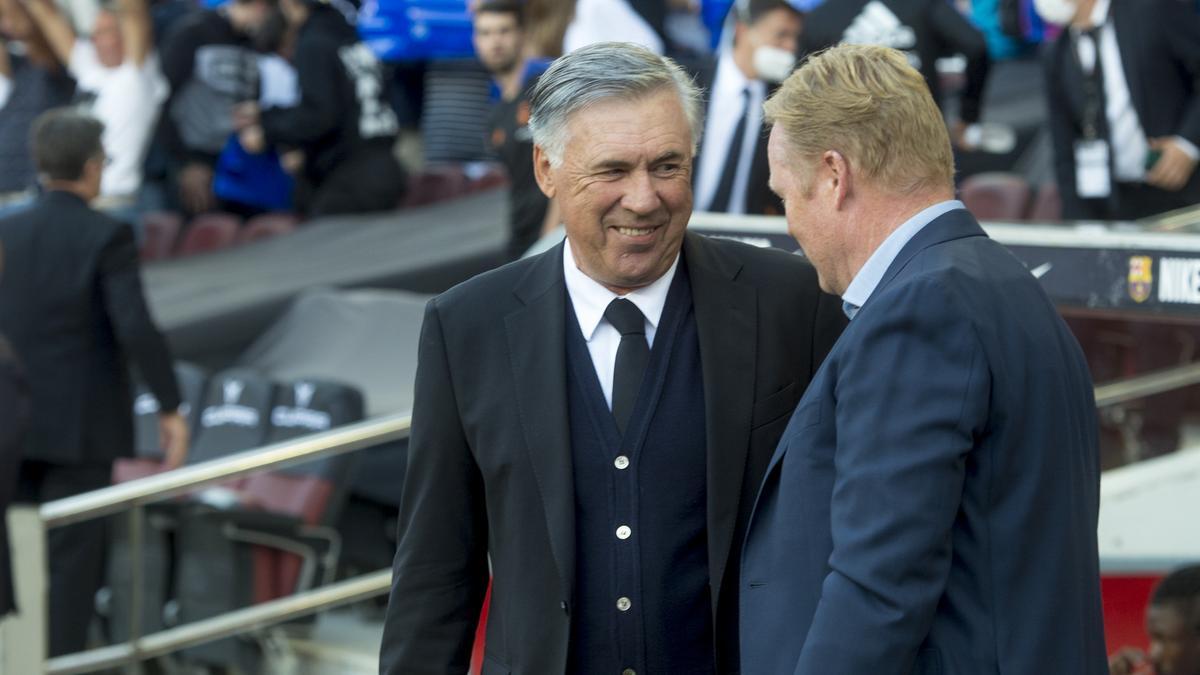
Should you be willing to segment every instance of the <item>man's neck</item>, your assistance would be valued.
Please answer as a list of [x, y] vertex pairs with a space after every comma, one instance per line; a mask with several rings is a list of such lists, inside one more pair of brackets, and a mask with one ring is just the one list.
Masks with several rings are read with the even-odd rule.
[[854, 241], [858, 244], [848, 257], [848, 275], [843, 283], [849, 284], [876, 251], [890, 235], [919, 213], [932, 206], [954, 198], [953, 193], [948, 191], [928, 191], [897, 200], [895, 195], [881, 193], [870, 195], [855, 216]]
[[734, 63], [745, 78], [752, 81], [758, 79], [757, 74], [753, 65], [753, 50], [739, 47], [735, 45], [732, 51], [732, 58]]
[[43, 181], [43, 186], [46, 192], [60, 192], [73, 195], [81, 199], [86, 203], [90, 203], [96, 196], [92, 191], [78, 181], [53, 180]]
[[501, 92], [502, 98], [506, 101], [510, 101], [514, 99], [519, 95], [522, 82], [522, 77], [524, 69], [524, 61], [519, 61], [511, 68], [507, 72], [497, 73], [493, 76], [495, 81]]

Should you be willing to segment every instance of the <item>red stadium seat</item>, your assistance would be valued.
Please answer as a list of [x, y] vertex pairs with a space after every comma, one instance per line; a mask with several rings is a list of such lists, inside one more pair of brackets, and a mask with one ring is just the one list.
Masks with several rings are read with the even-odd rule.
[[1025, 218], [1031, 197], [1031, 190], [1027, 181], [1019, 175], [1009, 173], [991, 172], [973, 175], [964, 180], [961, 187], [961, 199], [969, 210], [980, 220], [1020, 220]]
[[145, 213], [142, 217], [143, 238], [140, 250], [140, 257], [142, 261], [162, 260], [170, 257], [175, 247], [183, 222], [182, 216], [176, 212], [158, 211]]
[[287, 212], [272, 212], [255, 216], [249, 219], [238, 236], [238, 243], [250, 243], [292, 233], [301, 221], [297, 215]]
[[1048, 181], [1040, 186], [1034, 199], [1028, 216], [1028, 220], [1039, 221], [1062, 221], [1062, 207], [1061, 196], [1056, 182]]
[[403, 205], [404, 208], [413, 208], [451, 199], [467, 194], [469, 188], [468, 181], [461, 168], [454, 166], [428, 168], [425, 172], [411, 175]]
[[180, 257], [213, 252], [230, 247], [235, 243], [242, 220], [237, 215], [226, 213], [207, 213], [195, 217], [187, 228], [177, 253]]

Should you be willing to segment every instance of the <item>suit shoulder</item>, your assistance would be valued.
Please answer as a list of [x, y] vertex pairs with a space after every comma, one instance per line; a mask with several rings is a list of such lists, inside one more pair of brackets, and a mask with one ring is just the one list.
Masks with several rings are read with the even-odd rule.
[[509, 305], [514, 290], [536, 266], [549, 263], [543, 256], [554, 255], [556, 251], [561, 256], [560, 248], [556, 247], [550, 251], [528, 258], [515, 261], [477, 275], [452, 287], [435, 297], [432, 302], [443, 318], [465, 315], [491, 315]]
[[[784, 281], [794, 284], [796, 279], [806, 286], [811, 284], [812, 288], [816, 288], [816, 272], [810, 262], [801, 255], [786, 252], [776, 248], [756, 246], [729, 239], [719, 238], [706, 238], [720, 255], [726, 256], [742, 265], [740, 278], [756, 284], [777, 284]], [[773, 290], [782, 290], [776, 286]]]

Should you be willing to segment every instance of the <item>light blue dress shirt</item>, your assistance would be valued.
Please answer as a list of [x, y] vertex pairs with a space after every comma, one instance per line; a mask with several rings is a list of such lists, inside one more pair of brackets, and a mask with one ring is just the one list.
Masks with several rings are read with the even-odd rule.
[[959, 200], [947, 200], [931, 206], [919, 212], [894, 230], [874, 252], [856, 275], [842, 296], [844, 314], [852, 320], [874, 291], [897, 256], [904, 247], [918, 232], [935, 219], [948, 212], [958, 209], [965, 209], [965, 205]]

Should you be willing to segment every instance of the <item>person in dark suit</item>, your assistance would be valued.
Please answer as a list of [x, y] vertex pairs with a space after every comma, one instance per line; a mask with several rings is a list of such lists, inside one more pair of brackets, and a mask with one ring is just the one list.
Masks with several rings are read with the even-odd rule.
[[1048, 20], [1069, 25], [1045, 52], [1046, 95], [1058, 186], [1066, 219], [1137, 219], [1200, 203], [1200, 178], [1194, 169], [1200, 156], [1200, 91], [1196, 84], [1200, 74], [1200, 18], [1190, 6], [1171, 0], [1132, 2], [1125, 0], [1061, 0], [1051, 3], [1038, 2]]
[[[16, 357], [6, 339], [0, 334], [0, 620], [16, 608], [14, 592], [11, 575], [11, 564], [6, 515], [15, 493], [24, 435], [28, 423], [29, 407], [27, 387]], [[3, 249], [0, 247], [0, 275], [3, 271]]]
[[904, 52], [910, 63], [921, 72], [937, 103], [944, 105], [941, 78], [935, 65], [939, 58], [961, 54], [966, 62], [964, 87], [959, 98], [958, 118], [952, 125], [952, 138], [957, 146], [964, 149], [974, 149], [978, 142], [970, 137], [967, 129], [980, 121], [985, 86], [991, 66], [985, 36], [952, 3], [945, 0], [840, 0], [835, 2], [824, 2], [805, 15], [803, 50], [809, 54], [840, 43], [880, 45], [895, 48]]
[[[6, 334], [23, 361], [30, 386], [32, 417], [19, 474], [18, 501], [41, 503], [108, 486], [112, 461], [133, 452], [131, 385], [128, 365], [131, 360], [161, 403], [160, 426], [168, 468], [183, 464], [188, 447], [188, 427], [178, 411], [179, 395], [167, 345], [151, 319], [142, 290], [132, 228], [88, 207], [98, 194], [105, 154], [101, 144], [102, 125], [95, 119], [67, 108], [45, 112], [33, 125], [33, 153], [45, 194], [26, 210], [0, 219], [0, 243], [6, 251], [6, 266], [0, 288], [0, 333]], [[50, 530], [48, 544], [50, 567], [50, 655], [59, 655], [84, 649], [95, 593], [102, 581], [105, 537], [104, 522], [93, 520]]]
[[812, 268], [798, 257], [685, 232], [691, 213], [691, 165], [699, 124], [698, 91], [676, 64], [632, 43], [598, 43], [558, 58], [532, 92], [532, 125], [538, 183], [562, 208], [568, 240], [544, 254], [518, 261], [458, 286], [429, 302], [422, 328], [408, 469], [399, 512], [398, 547], [382, 645], [381, 674], [465, 673], [490, 569], [493, 577], [483, 673], [736, 673], [738, 548], [754, 490], [789, 412], [845, 322], [832, 298], [820, 294]]
[[696, 72], [697, 83], [704, 92], [705, 126], [696, 162], [695, 181], [696, 207], [699, 211], [763, 215], [782, 215], [782, 205], [767, 185], [768, 171], [766, 145], [767, 135], [762, 116], [762, 103], [791, 71], [802, 28], [800, 13], [783, 0], [738, 0], [733, 9], [735, 20], [732, 43], [721, 51], [717, 59]]
[[954, 195], [951, 142], [936, 103], [901, 51], [875, 46], [843, 45], [809, 58], [767, 104], [772, 187], [784, 197], [789, 229], [817, 270], [822, 289], [840, 295], [850, 323], [802, 398], [767, 468], [744, 543], [741, 595], [742, 675], [790, 673], [833, 675], [1032, 673], [1106, 673], [1096, 532], [1099, 497], [1099, 457], [1093, 388], [1082, 351], [1035, 278], [1011, 253], [989, 238]]

